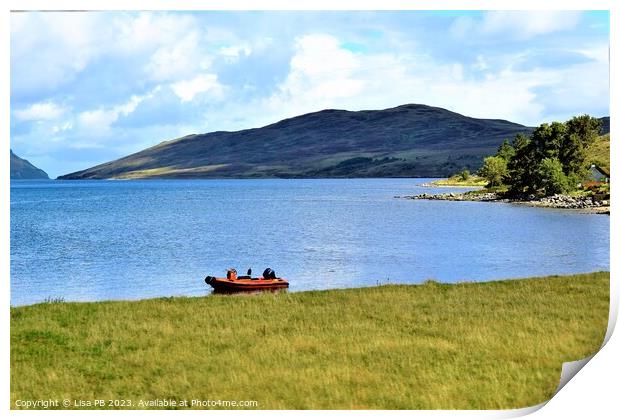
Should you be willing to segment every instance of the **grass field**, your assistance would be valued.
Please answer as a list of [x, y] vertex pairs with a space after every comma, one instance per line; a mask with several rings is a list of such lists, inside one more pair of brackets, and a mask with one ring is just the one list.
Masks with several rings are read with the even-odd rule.
[[381, 409], [498, 409], [530, 406], [551, 398], [558, 384], [562, 363], [591, 355], [600, 347], [606, 330], [609, 304], [609, 272], [497, 282], [446, 284], [431, 282], [419, 286], [389, 285], [368, 288], [309, 292], [83, 303], [49, 303], [11, 308], [11, 408], [17, 408], [16, 400], [68, 399], [72, 400], [129, 399], [135, 409], [140, 400], [165, 399], [255, 400], [259, 409]]
[[475, 175], [471, 175], [467, 180], [463, 180], [460, 175], [455, 175], [447, 179], [442, 179], [434, 181], [430, 184], [437, 186], [479, 186], [483, 187], [487, 185], [488, 181], [481, 177]]

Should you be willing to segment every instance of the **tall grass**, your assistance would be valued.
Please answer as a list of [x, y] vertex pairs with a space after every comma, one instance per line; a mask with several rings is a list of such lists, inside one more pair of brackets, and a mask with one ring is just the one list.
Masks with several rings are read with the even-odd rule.
[[430, 184], [437, 186], [485, 186], [489, 183], [486, 179], [476, 175], [470, 175], [467, 179], [463, 179], [463, 178], [459, 173], [447, 179], [442, 179], [434, 181]]
[[85, 303], [49, 303], [11, 308], [11, 406], [19, 399], [131, 399], [134, 404], [142, 398], [256, 400], [260, 409], [375, 409], [495, 409], [531, 406], [551, 397], [558, 384], [562, 362], [583, 358], [598, 350], [606, 330], [609, 302], [609, 272], [593, 274], [483, 283], [444, 284], [432, 282], [417, 286], [392, 285], [357, 289], [268, 294]]

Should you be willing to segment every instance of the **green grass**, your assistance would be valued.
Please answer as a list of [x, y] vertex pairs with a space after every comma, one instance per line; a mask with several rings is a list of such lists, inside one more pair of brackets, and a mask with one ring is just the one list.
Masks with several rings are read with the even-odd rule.
[[485, 186], [489, 183], [486, 179], [475, 175], [471, 175], [467, 180], [463, 180], [461, 176], [457, 174], [447, 179], [437, 180], [432, 182], [431, 185], [442, 186]]
[[600, 136], [588, 147], [587, 152], [587, 159], [588, 163], [595, 163], [604, 169], [610, 172], [610, 134], [605, 134], [607, 135]]
[[606, 332], [609, 304], [609, 272], [497, 282], [446, 284], [431, 282], [419, 286], [389, 285], [369, 288], [290, 293], [79, 303], [58, 302], [11, 308], [11, 407], [17, 399], [131, 399], [135, 405], [138, 400], [159, 398], [184, 399], [256, 400], [260, 409], [382, 409], [498, 409], [530, 406], [549, 399], [558, 385], [562, 362], [583, 358], [597, 351]]

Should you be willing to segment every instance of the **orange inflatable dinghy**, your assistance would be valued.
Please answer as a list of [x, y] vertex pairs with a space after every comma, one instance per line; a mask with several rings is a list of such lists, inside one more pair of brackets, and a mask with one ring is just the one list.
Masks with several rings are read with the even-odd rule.
[[239, 291], [255, 291], [277, 289], [288, 288], [289, 284], [285, 279], [276, 277], [274, 272], [270, 269], [266, 270], [267, 276], [270, 272], [273, 278], [252, 278], [249, 276], [237, 277], [237, 273], [235, 269], [228, 270], [226, 278], [220, 278], [209, 276], [205, 277], [205, 283], [209, 284], [216, 291], [230, 292]]

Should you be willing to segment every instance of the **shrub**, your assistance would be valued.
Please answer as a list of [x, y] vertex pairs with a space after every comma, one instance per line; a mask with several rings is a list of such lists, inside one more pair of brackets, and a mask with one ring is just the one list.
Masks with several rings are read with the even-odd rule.
[[459, 174], [460, 178], [462, 181], [466, 181], [469, 180], [470, 176], [470, 174], [469, 170], [465, 169]]

